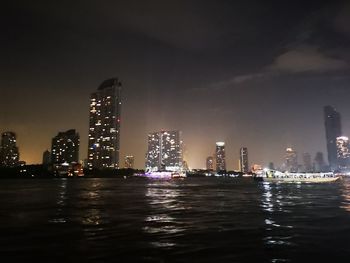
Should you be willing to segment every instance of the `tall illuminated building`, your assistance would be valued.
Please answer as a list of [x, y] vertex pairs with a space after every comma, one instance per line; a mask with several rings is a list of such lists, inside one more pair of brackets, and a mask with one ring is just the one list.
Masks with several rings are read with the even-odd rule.
[[206, 169], [209, 170], [213, 171], [214, 169], [214, 158], [212, 156], [208, 156], [206, 160]]
[[216, 142], [216, 149], [215, 153], [216, 165], [216, 171], [222, 171], [226, 170], [226, 166], [225, 149], [225, 143], [223, 142]]
[[348, 169], [350, 165], [350, 155], [349, 142], [349, 138], [344, 136], [339, 136], [341, 137], [337, 137], [336, 142], [337, 149], [337, 153], [338, 169], [343, 170]]
[[341, 117], [339, 112], [337, 112], [335, 108], [331, 106], [325, 106], [324, 109], [324, 118], [326, 135], [327, 147], [329, 165], [332, 170], [333, 170], [337, 169], [338, 165], [337, 160], [337, 150], [336, 139], [342, 135], [341, 121]]
[[89, 137], [88, 146], [88, 165], [89, 169], [95, 168], [99, 169], [110, 168], [118, 169], [120, 165], [119, 163], [120, 141], [120, 127], [121, 105], [121, 82], [116, 78], [106, 80], [99, 86], [97, 91], [91, 94], [90, 101]]
[[68, 163], [69, 164], [74, 163], [78, 163], [79, 159], [79, 153], [80, 137], [78, 133], [73, 129], [63, 132], [59, 132], [57, 136], [52, 139], [51, 154], [51, 162], [56, 165], [60, 165], [64, 163]]
[[146, 170], [151, 171], [160, 171], [164, 170], [175, 171], [183, 171], [183, 153], [181, 135], [181, 131], [161, 131], [148, 134], [148, 150], [146, 156]]
[[285, 162], [285, 167], [288, 172], [296, 172], [298, 171], [298, 167], [297, 154], [292, 148], [288, 148], [286, 149]]
[[133, 169], [134, 167], [134, 156], [128, 155], [130, 156], [125, 156], [125, 162], [124, 166], [125, 168], [129, 168]]
[[16, 135], [14, 132], [8, 131], [3, 133], [2, 132], [1, 138], [0, 159], [0, 166], [7, 167], [13, 167], [18, 166], [19, 162], [19, 152], [18, 148], [16, 144]]
[[248, 149], [245, 147], [241, 147], [240, 150], [240, 157], [239, 161], [240, 171], [243, 173], [248, 173], [249, 171], [248, 153]]

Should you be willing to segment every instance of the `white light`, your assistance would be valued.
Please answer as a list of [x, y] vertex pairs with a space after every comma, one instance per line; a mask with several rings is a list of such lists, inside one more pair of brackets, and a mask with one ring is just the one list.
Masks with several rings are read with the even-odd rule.
[[222, 147], [220, 146], [225, 146], [225, 142], [216, 142], [216, 145]]
[[345, 136], [344, 136], [337, 137], [337, 140], [341, 140], [348, 141], [349, 139], [349, 138]]

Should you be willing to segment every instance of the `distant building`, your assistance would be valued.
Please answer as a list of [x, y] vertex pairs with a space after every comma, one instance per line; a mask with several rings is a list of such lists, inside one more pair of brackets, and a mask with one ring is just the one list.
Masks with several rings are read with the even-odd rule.
[[241, 147], [240, 150], [240, 160], [239, 158], [240, 171], [243, 173], [248, 173], [249, 171], [248, 153], [248, 149], [245, 147]]
[[214, 160], [213, 156], [208, 156], [206, 159], [206, 169], [209, 170], [213, 171], [214, 169]]
[[337, 155], [338, 169], [341, 170], [346, 170], [350, 168], [350, 155], [349, 142], [349, 138], [344, 136], [339, 136], [341, 137], [337, 137], [336, 141], [337, 151]]
[[88, 163], [88, 159], [86, 158], [82, 160], [82, 168], [84, 169], [88, 169], [89, 168]]
[[285, 167], [286, 171], [291, 172], [298, 172], [298, 167], [297, 154], [292, 148], [288, 148], [286, 149], [285, 162]]
[[2, 134], [1, 138], [0, 159], [0, 166], [7, 167], [14, 167], [18, 166], [19, 162], [19, 152], [18, 148], [16, 144], [16, 135], [14, 132], [8, 131], [3, 133]]
[[251, 168], [252, 173], [258, 174], [262, 174], [263, 170], [261, 165], [257, 164], [253, 164]]
[[336, 139], [342, 135], [341, 118], [341, 117], [340, 113], [336, 111], [336, 109], [331, 106], [325, 106], [324, 109], [324, 117], [326, 136], [327, 145], [328, 159], [330, 167], [333, 170], [337, 169], [338, 165], [337, 160], [337, 150]]
[[42, 164], [45, 166], [49, 166], [51, 163], [51, 155], [50, 151], [47, 150], [43, 152]]
[[308, 153], [304, 153], [302, 157], [303, 161], [303, 168], [304, 172], [312, 172], [313, 170], [311, 158], [311, 155]]
[[51, 160], [52, 164], [56, 165], [60, 165], [64, 163], [70, 164], [74, 162], [78, 164], [79, 156], [79, 151], [80, 137], [78, 133], [73, 129], [63, 132], [59, 132], [57, 136], [52, 139], [51, 154]]
[[189, 171], [189, 167], [187, 161], [185, 160], [183, 160], [183, 170], [185, 171]]
[[314, 160], [315, 161], [314, 170], [316, 172], [323, 172], [327, 170], [326, 165], [324, 159], [323, 153], [321, 152], [317, 152]]
[[133, 169], [134, 167], [134, 156], [128, 155], [130, 156], [126, 156], [125, 159], [125, 163], [124, 167], [126, 168], [130, 168]]
[[114, 78], [105, 81], [100, 85], [97, 91], [91, 94], [90, 101], [89, 139], [88, 144], [88, 165], [89, 169], [95, 168], [99, 169], [108, 168], [119, 168], [120, 135], [121, 97], [121, 84], [118, 79]]
[[181, 135], [181, 131], [161, 131], [148, 134], [148, 150], [146, 156], [146, 170], [155, 171], [169, 170], [170, 171], [178, 171], [183, 170], [183, 153]]
[[216, 142], [216, 150], [215, 154], [216, 164], [216, 170], [217, 172], [221, 171], [225, 171], [226, 169], [226, 165], [225, 148], [225, 143], [223, 142]]
[[269, 162], [268, 168], [271, 170], [275, 170], [275, 167], [273, 162]]

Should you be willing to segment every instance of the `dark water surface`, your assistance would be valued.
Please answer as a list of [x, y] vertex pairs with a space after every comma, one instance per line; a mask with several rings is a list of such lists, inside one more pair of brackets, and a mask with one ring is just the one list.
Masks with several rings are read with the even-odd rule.
[[161, 181], [137, 179], [114, 179], [0, 180], [0, 262], [26, 262], [30, 261], [63, 262], [232, 262], [332, 262], [350, 262], [350, 180], [346, 179], [336, 183], [324, 184], [277, 184], [254, 182], [248, 179], [200, 178], [188, 178], [184, 180]]

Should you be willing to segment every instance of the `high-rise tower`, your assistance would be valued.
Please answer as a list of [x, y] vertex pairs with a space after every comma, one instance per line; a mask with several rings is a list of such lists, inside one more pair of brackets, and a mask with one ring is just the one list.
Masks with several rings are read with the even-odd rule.
[[133, 169], [134, 167], [134, 156], [130, 155], [126, 155], [128, 156], [125, 156], [125, 161], [124, 166], [125, 168], [129, 168]]
[[213, 171], [214, 169], [214, 160], [213, 156], [208, 156], [206, 160], [206, 169], [210, 171]]
[[340, 113], [336, 111], [336, 109], [331, 106], [325, 106], [324, 109], [324, 114], [325, 128], [326, 134], [327, 148], [329, 165], [332, 170], [333, 170], [337, 169], [338, 165], [337, 158], [337, 151], [336, 138], [342, 135], [341, 122], [341, 118]]
[[99, 169], [108, 168], [119, 168], [120, 135], [121, 94], [121, 84], [117, 78], [113, 78], [104, 81], [99, 87], [97, 91], [91, 94], [90, 103], [89, 137], [88, 148], [88, 165], [89, 169], [95, 168]]
[[248, 153], [248, 149], [245, 147], [241, 147], [240, 150], [240, 158], [239, 162], [240, 166], [240, 171], [244, 173], [248, 173], [249, 171]]
[[60, 165], [63, 163], [77, 163], [79, 160], [79, 151], [80, 137], [78, 133], [73, 129], [63, 132], [59, 132], [57, 136], [52, 139], [51, 156], [51, 162], [56, 165]]
[[302, 157], [303, 161], [303, 168], [304, 172], [312, 172], [313, 168], [312, 166], [311, 155], [308, 153], [303, 153]]
[[285, 167], [288, 172], [296, 172], [298, 171], [298, 167], [297, 154], [292, 148], [288, 148], [286, 149], [285, 162]]
[[146, 169], [152, 171], [170, 170], [171, 171], [181, 171], [183, 168], [183, 153], [181, 135], [181, 131], [161, 131], [148, 134], [148, 150], [146, 156]]
[[350, 165], [350, 153], [349, 142], [349, 138], [344, 136], [340, 136], [342, 137], [337, 137], [336, 141], [337, 151], [337, 156], [338, 166], [337, 168], [342, 171], [348, 169]]
[[225, 143], [223, 142], [216, 142], [216, 150], [215, 154], [216, 160], [216, 171], [222, 171], [226, 170], [226, 166], [225, 149]]
[[16, 135], [14, 132], [8, 131], [3, 133], [2, 134], [1, 138], [0, 159], [0, 166], [9, 167], [14, 167], [18, 165], [19, 161], [19, 152], [18, 148], [16, 144]]
[[314, 167], [315, 165], [314, 170], [316, 172], [320, 172], [327, 171], [326, 166], [324, 159], [323, 154], [322, 152], [317, 152], [314, 160]]

